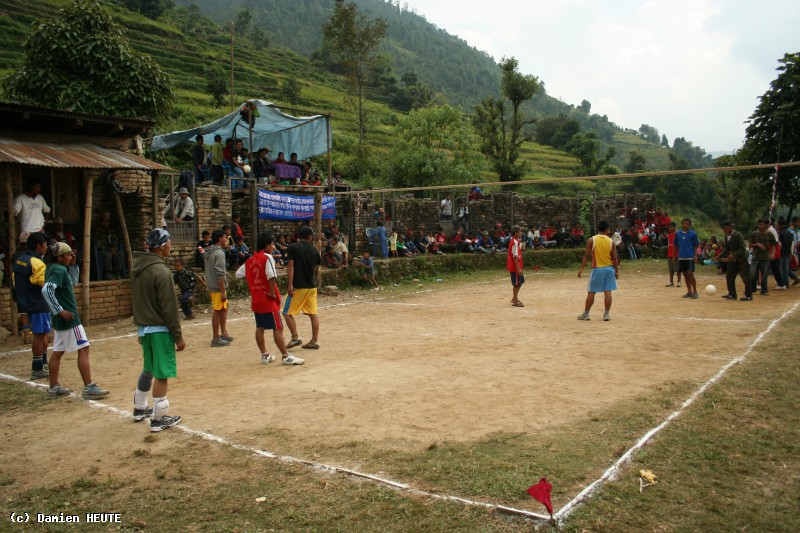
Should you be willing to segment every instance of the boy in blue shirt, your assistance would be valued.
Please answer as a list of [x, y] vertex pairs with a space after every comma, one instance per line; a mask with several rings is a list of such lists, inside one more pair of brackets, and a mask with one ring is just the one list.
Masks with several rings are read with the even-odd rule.
[[364, 269], [364, 279], [374, 286], [375, 291], [379, 289], [375, 276], [374, 261], [370, 256], [370, 250], [364, 250], [362, 258], [360, 262], [360, 267]]
[[678, 263], [679, 273], [682, 273], [687, 287], [687, 292], [682, 298], [698, 299], [696, 280], [694, 274], [697, 249], [699, 245], [699, 240], [696, 233], [691, 228], [691, 220], [685, 217], [681, 222], [681, 230], [675, 233], [674, 247]]

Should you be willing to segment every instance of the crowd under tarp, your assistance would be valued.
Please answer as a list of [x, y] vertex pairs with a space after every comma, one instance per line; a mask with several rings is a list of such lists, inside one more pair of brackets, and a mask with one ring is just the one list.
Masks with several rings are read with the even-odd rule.
[[[206, 146], [213, 144], [215, 135], [220, 134], [224, 143], [227, 138], [241, 139], [252, 152], [268, 146], [272, 153], [284, 152], [288, 154], [296, 152], [300, 160], [329, 153], [331, 141], [330, 116], [321, 114], [304, 117], [296, 117], [284, 113], [272, 103], [261, 100], [251, 100], [239, 106], [237, 110], [211, 123], [188, 130], [169, 133], [154, 137], [150, 147], [151, 151], [161, 151], [183, 144], [194, 143], [197, 135], [202, 135]], [[247, 113], [239, 112], [249, 104], [254, 104], [256, 110], [252, 130], [252, 146], [250, 146], [250, 126], [247, 119]]]

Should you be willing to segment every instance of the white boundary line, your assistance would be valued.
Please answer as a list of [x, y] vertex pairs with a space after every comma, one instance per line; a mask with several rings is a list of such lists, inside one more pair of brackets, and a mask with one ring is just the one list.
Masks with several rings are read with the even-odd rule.
[[683, 403], [680, 408], [671, 413], [663, 422], [646, 433], [597, 479], [561, 508], [553, 516], [559, 523], [571, 514], [575, 508], [586, 500], [604, 484], [608, 481], [616, 479], [621, 467], [629, 461], [635, 452], [648, 443], [651, 438], [657, 434], [695, 402], [700, 395], [717, 382], [734, 366], [741, 363], [766, 336], [771, 330], [797, 309], [800, 303], [796, 303], [794, 306], [772, 321], [765, 330], [760, 333], [749, 346], [744, 353], [723, 366], [718, 372], [691, 394]]
[[[303, 465], [315, 470], [341, 474], [347, 476], [368, 480], [380, 485], [384, 485], [404, 493], [439, 500], [459, 503], [473, 507], [483, 508], [523, 517], [547, 521], [549, 517], [545, 515], [512, 507], [417, 489], [408, 484], [391, 480], [363, 472], [346, 468], [297, 458], [236, 443], [214, 434], [193, 429], [184, 425], [178, 425], [173, 428], [206, 440], [247, 452], [262, 458], [276, 459], [284, 463]], [[132, 415], [128, 412], [98, 401], [84, 401], [92, 408], [105, 410], [122, 418], [131, 419]], [[0, 373], [0, 379], [22, 383], [34, 388], [46, 390], [47, 386], [10, 375]], [[81, 395], [72, 391], [68, 396], [81, 400]]]

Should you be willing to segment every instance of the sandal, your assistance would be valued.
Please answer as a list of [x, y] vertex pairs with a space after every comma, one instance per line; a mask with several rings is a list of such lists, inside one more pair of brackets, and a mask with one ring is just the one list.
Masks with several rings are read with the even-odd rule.
[[517, 307], [524, 307], [524, 304], [521, 302], [519, 301], [515, 303], [512, 303], [512, 306]]
[[316, 343], [312, 341], [309, 341], [309, 342], [303, 345], [302, 348], [305, 349], [319, 349], [319, 345]]

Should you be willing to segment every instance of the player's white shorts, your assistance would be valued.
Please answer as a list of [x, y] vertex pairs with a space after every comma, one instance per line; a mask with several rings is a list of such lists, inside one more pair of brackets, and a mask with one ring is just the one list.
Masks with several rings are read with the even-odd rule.
[[54, 343], [51, 349], [55, 352], [73, 352], [90, 345], [84, 329], [82, 325], [79, 325], [67, 330], [54, 329]]

